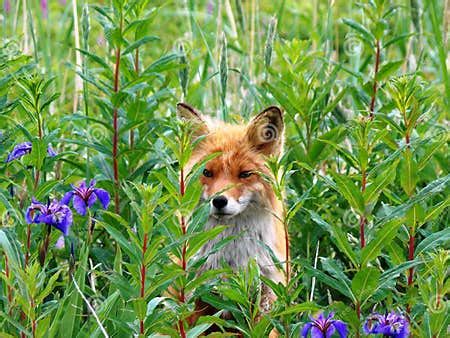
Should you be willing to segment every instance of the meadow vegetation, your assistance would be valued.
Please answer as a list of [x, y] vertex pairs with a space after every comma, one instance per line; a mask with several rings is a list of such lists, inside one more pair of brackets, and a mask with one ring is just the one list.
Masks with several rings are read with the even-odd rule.
[[[450, 87], [448, 33], [450, 3], [446, 0], [295, 1], [235, 0], [200, 1], [126, 0], [2, 1], [0, 53], [0, 337], [146, 337], [161, 334], [176, 337], [196, 337], [210, 329], [239, 332], [245, 337], [265, 337], [274, 327], [282, 337], [337, 336], [446, 337], [449, 333], [449, 203], [448, 114], [450, 110]], [[196, 275], [206, 258], [195, 255], [204, 243], [216, 237], [224, 228], [203, 229], [208, 213], [208, 202], [200, 202], [203, 162], [186, 173], [186, 166], [193, 147], [192, 128], [176, 118], [176, 103], [187, 102], [207, 115], [230, 122], [244, 123], [267, 106], [276, 105], [284, 109], [285, 131], [284, 156], [267, 159], [274, 191], [286, 203], [282, 221], [289, 233], [290, 263], [288, 283], [284, 285], [265, 279], [254, 262], [236, 273], [227, 268]], [[279, 297], [268, 313], [260, 314], [257, 308], [263, 282]], [[213, 305], [219, 311], [194, 323], [188, 320], [198, 299]], [[177, 297], [170, 297], [168, 290], [177, 290]]]

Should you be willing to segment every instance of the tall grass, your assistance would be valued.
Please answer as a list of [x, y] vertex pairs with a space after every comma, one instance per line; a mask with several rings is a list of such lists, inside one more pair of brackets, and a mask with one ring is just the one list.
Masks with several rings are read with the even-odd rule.
[[[24, 0], [5, 5], [1, 18], [2, 35], [0, 55], [0, 253], [0, 335], [25, 337], [146, 336], [156, 335], [194, 337], [209, 331], [229, 331], [260, 338], [275, 329], [283, 337], [297, 337], [308, 320], [320, 312], [335, 312], [335, 318], [345, 322], [352, 337], [365, 335], [363, 326], [373, 313], [395, 312], [407, 318], [412, 337], [444, 337], [449, 324], [448, 291], [449, 228], [448, 117], [450, 98], [446, 1], [374, 1], [357, 3], [321, 0], [311, 2], [242, 0], [169, 2], [136, 0], [32, 2]], [[188, 172], [187, 162], [194, 146], [192, 126], [177, 122], [176, 102], [188, 102], [212, 117], [241, 124], [269, 104], [283, 107], [286, 129], [285, 155], [267, 163], [275, 179], [270, 182], [279, 199], [285, 202], [282, 219], [285, 229], [286, 259], [275, 263], [285, 271], [286, 283], [277, 284], [263, 276], [254, 261], [236, 273], [226, 266], [217, 271], [201, 271], [205, 258], [196, 255], [203, 244], [217, 236], [225, 228], [203, 229], [208, 215], [208, 201], [201, 201], [202, 190], [198, 178], [207, 159]], [[72, 203], [73, 221], [69, 235], [60, 240], [61, 233], [49, 225], [26, 222], [25, 213], [33, 198], [44, 203], [59, 200], [83, 180], [96, 179], [96, 187], [109, 191], [114, 203], [107, 209], [95, 202], [84, 216], [77, 213]], [[257, 306], [266, 287], [278, 298], [268, 312], [260, 313]], [[30, 141], [33, 149], [18, 159], [5, 163], [14, 146]], [[208, 304], [214, 311], [198, 318], [198, 304]], [[57, 152], [56, 157], [47, 154], [49, 143]], [[229, 238], [217, 244], [225, 247]]]

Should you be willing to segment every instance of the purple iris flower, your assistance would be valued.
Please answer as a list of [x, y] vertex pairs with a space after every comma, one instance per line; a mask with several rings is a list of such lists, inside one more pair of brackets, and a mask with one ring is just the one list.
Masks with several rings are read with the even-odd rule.
[[302, 330], [301, 335], [302, 338], [306, 338], [311, 331], [311, 338], [330, 338], [336, 330], [341, 338], [347, 337], [348, 333], [347, 325], [343, 321], [332, 319], [335, 313], [331, 312], [326, 318], [323, 313], [320, 314], [315, 318], [310, 317], [311, 322], [306, 323]]
[[30, 206], [27, 210], [26, 215], [26, 221], [30, 224], [34, 223], [37, 224], [42, 223], [53, 226], [62, 232], [66, 236], [68, 235], [70, 226], [72, 225], [73, 220], [72, 213], [69, 207], [58, 201], [56, 199], [51, 202], [44, 204], [38, 201], [33, 198]]
[[25, 155], [30, 153], [32, 149], [32, 143], [30, 142], [22, 142], [24, 143], [17, 144], [9, 154], [6, 160], [6, 163], [10, 162], [16, 159], [18, 159]]
[[406, 317], [400, 314], [398, 314], [393, 311], [388, 314], [383, 315], [376, 313], [373, 314], [368, 317], [364, 325], [364, 332], [367, 334], [381, 334], [388, 337], [403, 338], [409, 337], [409, 323]]
[[83, 216], [86, 214], [87, 208], [90, 208], [95, 202], [98, 197], [104, 209], [108, 209], [107, 208], [110, 202], [110, 195], [105, 189], [95, 188], [95, 180], [91, 180], [89, 186], [86, 186], [86, 182], [82, 181], [78, 187], [72, 185], [73, 189], [72, 191], [66, 193], [61, 201], [61, 203], [68, 205], [73, 198], [73, 206], [78, 213]]
[[[11, 153], [9, 153], [7, 158], [5, 162], [8, 163], [14, 160], [18, 159], [27, 154], [31, 153], [32, 149], [32, 143], [30, 142], [22, 142], [24, 143], [17, 144], [13, 149]], [[57, 154], [49, 143], [47, 149], [47, 154], [51, 157], [53, 157], [57, 155]]]

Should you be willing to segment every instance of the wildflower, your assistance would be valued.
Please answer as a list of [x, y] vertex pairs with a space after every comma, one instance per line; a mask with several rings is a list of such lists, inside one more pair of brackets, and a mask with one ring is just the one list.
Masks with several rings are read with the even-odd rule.
[[57, 239], [57, 240], [55, 244], [55, 248], [61, 250], [59, 249], [63, 249], [65, 246], [65, 240], [63, 235], [61, 236]]
[[409, 324], [407, 319], [403, 315], [395, 313], [393, 310], [390, 314], [383, 315], [376, 313], [369, 316], [366, 321], [364, 325], [364, 332], [367, 334], [381, 334], [388, 337], [403, 338], [409, 337]]
[[32, 147], [32, 146], [31, 142], [24, 142], [15, 146], [12, 151], [8, 156], [6, 160], [6, 163], [10, 162], [16, 159], [18, 159], [27, 154], [31, 153]]
[[5, 0], [4, 3], [3, 8], [4, 6], [4, 11], [7, 15], [11, 10], [11, 4], [9, 0]]
[[[30, 142], [22, 142], [24, 143], [17, 144], [13, 149], [11, 153], [9, 153], [7, 158], [5, 162], [8, 163], [14, 160], [18, 159], [27, 154], [31, 153], [32, 149], [32, 143]], [[53, 157], [57, 155], [53, 148], [52, 148], [51, 144], [48, 144], [47, 150], [47, 154], [51, 157]]]
[[69, 229], [73, 222], [72, 213], [69, 207], [58, 201], [56, 199], [51, 202], [44, 204], [38, 201], [33, 198], [30, 206], [27, 210], [26, 215], [26, 220], [29, 224], [33, 223], [37, 224], [42, 223], [53, 226], [62, 232], [64, 236], [67, 236], [69, 232]]
[[73, 206], [78, 213], [83, 216], [86, 214], [86, 210], [92, 206], [98, 198], [100, 201], [104, 209], [107, 209], [110, 201], [110, 197], [108, 192], [105, 189], [95, 188], [95, 180], [91, 180], [91, 181], [88, 187], [85, 181], [81, 182], [78, 187], [73, 186], [73, 191], [67, 192], [61, 201], [61, 203], [68, 205], [73, 198]]
[[323, 313], [319, 314], [316, 318], [310, 318], [311, 322], [306, 323], [302, 330], [301, 335], [302, 338], [306, 338], [311, 330], [311, 338], [326, 338], [330, 337], [336, 330], [339, 336], [344, 338], [347, 337], [348, 333], [347, 325], [342, 321], [333, 319], [334, 313], [332, 312], [325, 318]]
[[41, 0], [40, 3], [41, 10], [44, 17], [47, 18], [48, 16], [48, 1], [46, 0]]

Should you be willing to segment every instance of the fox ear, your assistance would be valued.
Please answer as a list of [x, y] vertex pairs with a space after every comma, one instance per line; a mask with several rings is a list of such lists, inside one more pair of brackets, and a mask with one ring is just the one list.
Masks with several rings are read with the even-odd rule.
[[185, 103], [177, 103], [177, 114], [180, 119], [187, 121], [191, 123], [195, 129], [194, 136], [198, 137], [204, 135], [206, 135], [209, 131], [207, 124], [205, 120], [202, 115], [189, 105]]
[[267, 156], [273, 155], [277, 156], [281, 154], [282, 152], [284, 137], [284, 129], [283, 114], [281, 109], [274, 106], [272, 106], [267, 108], [250, 121], [247, 130], [247, 137], [252, 146], [262, 153]]

